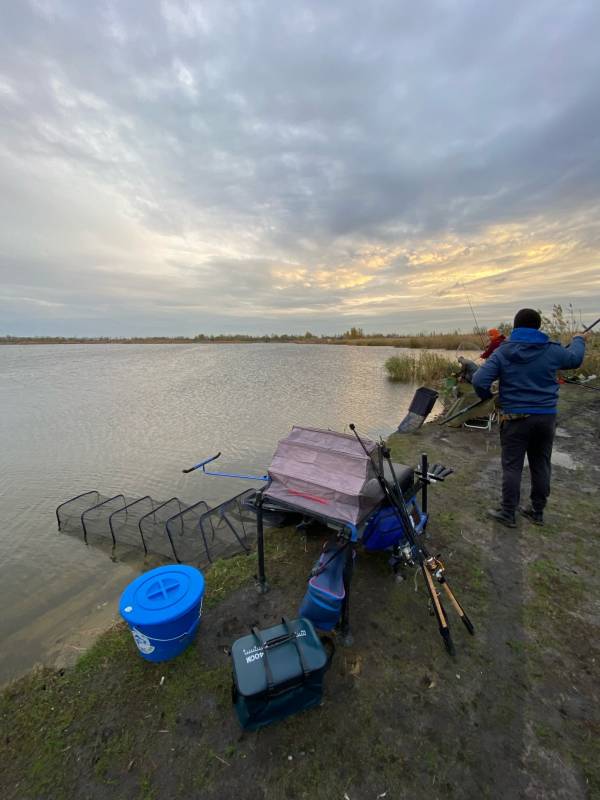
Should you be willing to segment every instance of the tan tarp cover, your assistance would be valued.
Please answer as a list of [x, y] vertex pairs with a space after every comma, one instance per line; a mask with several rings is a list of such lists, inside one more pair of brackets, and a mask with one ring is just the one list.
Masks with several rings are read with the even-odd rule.
[[[317, 513], [340, 521], [358, 524], [383, 500], [383, 493], [376, 477], [373, 465], [354, 436], [331, 431], [295, 426], [288, 436], [280, 440], [268, 471], [272, 481], [264, 495], [275, 500], [281, 500], [303, 511]], [[381, 457], [377, 444], [367, 439], [362, 439], [380, 469]]]

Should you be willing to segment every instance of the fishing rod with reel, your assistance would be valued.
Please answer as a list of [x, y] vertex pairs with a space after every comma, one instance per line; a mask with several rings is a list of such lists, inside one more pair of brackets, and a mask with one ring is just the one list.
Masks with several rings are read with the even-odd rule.
[[[445, 576], [445, 566], [439, 557], [431, 555], [424, 544], [419, 545], [425, 557], [425, 563], [431, 573], [443, 587], [451, 603], [470, 634], [474, 636], [474, 627], [450, 588]], [[440, 464], [434, 464], [429, 471], [425, 454], [423, 454], [421, 472], [417, 471], [417, 476], [423, 483], [425, 489], [428, 484], [442, 481], [453, 472], [452, 468], [447, 468]], [[406, 503], [397, 478], [391, 457], [391, 451], [381, 439], [380, 447], [383, 456], [386, 460], [391, 472], [397, 497], [400, 503], [406, 507]]]
[[[434, 579], [442, 585], [452, 605], [470, 634], [474, 635], [474, 627], [452, 591], [445, 577], [445, 568], [443, 562], [437, 557], [430, 554], [425, 546], [416, 540], [412, 521], [394, 469], [389, 448], [384, 444], [379, 447], [390, 468], [394, 485], [394, 491], [391, 490], [385, 477], [358, 433], [354, 424], [349, 426], [371, 463], [378, 481], [386, 499], [395, 513], [409, 544], [410, 554], [405, 554], [404, 558], [407, 563], [417, 563], [423, 575], [433, 611], [438, 623], [438, 627], [446, 649], [452, 656], [455, 652], [445, 611], [440, 597], [435, 587]], [[425, 488], [428, 484], [443, 480], [453, 471], [440, 465], [434, 465], [434, 469], [430, 473], [425, 461], [424, 468], [417, 475]]]

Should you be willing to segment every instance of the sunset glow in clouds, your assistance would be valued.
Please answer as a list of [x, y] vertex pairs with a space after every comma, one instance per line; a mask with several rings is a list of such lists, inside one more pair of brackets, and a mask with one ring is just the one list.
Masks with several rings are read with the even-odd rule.
[[497, 323], [523, 304], [549, 309], [553, 302], [571, 302], [587, 316], [600, 313], [600, 3], [432, 1], [428, 2], [173, 2], [92, 2], [88, 0], [26, 0], [3, 4], [0, 32], [0, 334], [143, 335], [209, 332], [338, 332], [354, 324], [383, 332], [472, 327], [466, 291], [484, 323]]

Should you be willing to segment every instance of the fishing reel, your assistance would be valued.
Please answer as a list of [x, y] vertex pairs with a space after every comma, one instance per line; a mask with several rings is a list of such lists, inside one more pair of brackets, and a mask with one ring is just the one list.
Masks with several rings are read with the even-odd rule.
[[418, 562], [418, 548], [407, 542], [402, 546], [394, 549], [389, 559], [389, 564], [393, 571], [396, 581], [400, 582], [404, 580], [401, 570], [406, 567], [414, 567]]
[[445, 565], [438, 556], [428, 556], [425, 560], [425, 565], [435, 579], [441, 583], [444, 581], [445, 573]]

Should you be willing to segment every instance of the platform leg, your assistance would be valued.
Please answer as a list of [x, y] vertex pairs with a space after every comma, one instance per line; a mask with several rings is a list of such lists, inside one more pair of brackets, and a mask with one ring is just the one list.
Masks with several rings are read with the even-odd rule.
[[349, 646], [353, 644], [353, 637], [350, 628], [350, 596], [354, 562], [354, 550], [352, 544], [348, 544], [345, 557], [346, 561], [343, 576], [345, 596], [342, 606], [342, 611], [339, 628], [342, 645]]
[[263, 506], [262, 508], [263, 499], [262, 490], [257, 495], [256, 505], [257, 507], [257, 546], [258, 568], [258, 573], [256, 577], [256, 589], [259, 594], [263, 594], [270, 590], [266, 579], [265, 570], [264, 543]]
[[421, 507], [423, 514], [426, 514], [428, 510], [428, 485], [427, 481], [428, 467], [428, 457], [426, 453], [421, 454], [421, 474], [423, 478], [423, 484], [421, 492], [422, 499], [421, 503]]

